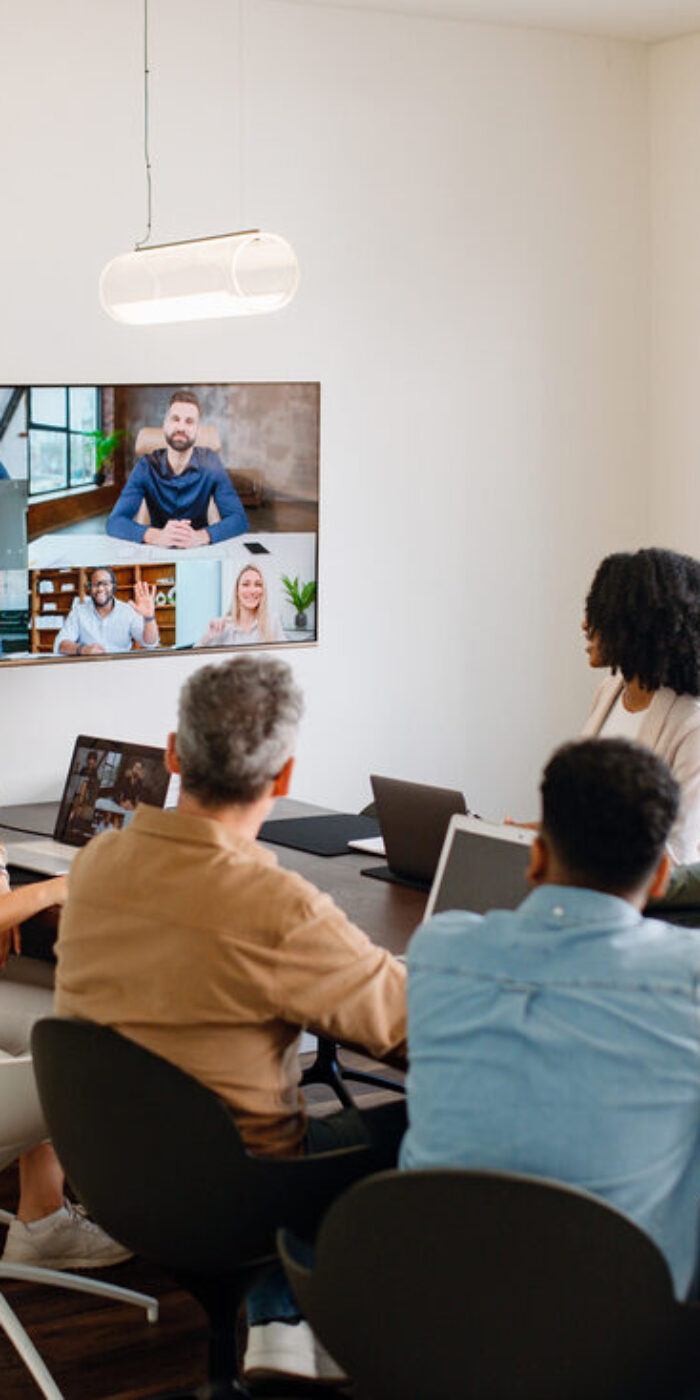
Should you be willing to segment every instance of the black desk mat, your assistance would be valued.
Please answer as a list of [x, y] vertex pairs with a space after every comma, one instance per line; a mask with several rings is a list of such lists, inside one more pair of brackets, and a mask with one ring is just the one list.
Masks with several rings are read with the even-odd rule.
[[424, 892], [429, 892], [433, 881], [399, 875], [387, 865], [382, 865], [363, 869], [360, 873], [361, 875]]
[[329, 857], [348, 854], [347, 841], [378, 836], [380, 832], [377, 819], [357, 814], [330, 814], [321, 816], [265, 821], [260, 831], [258, 838], [269, 843], [288, 847], [311, 854]]

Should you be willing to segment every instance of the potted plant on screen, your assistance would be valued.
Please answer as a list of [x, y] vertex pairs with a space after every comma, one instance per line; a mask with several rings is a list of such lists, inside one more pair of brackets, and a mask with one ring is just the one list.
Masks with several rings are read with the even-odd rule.
[[105, 477], [105, 469], [124, 436], [123, 431], [118, 429], [110, 434], [105, 434], [98, 430], [85, 435], [93, 440], [95, 453], [95, 481], [97, 485], [103, 485]]
[[297, 576], [292, 581], [288, 576], [282, 575], [282, 582], [288, 599], [296, 609], [295, 626], [300, 629], [307, 628], [307, 609], [314, 602], [316, 595], [316, 581], [311, 581], [301, 584]]

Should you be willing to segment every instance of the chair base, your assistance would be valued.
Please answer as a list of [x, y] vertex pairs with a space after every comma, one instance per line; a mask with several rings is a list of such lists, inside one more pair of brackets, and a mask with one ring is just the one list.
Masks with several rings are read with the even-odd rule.
[[269, 1266], [252, 1265], [243, 1268], [225, 1280], [185, 1274], [178, 1271], [172, 1273], [178, 1284], [196, 1298], [206, 1313], [209, 1322], [208, 1357], [208, 1379], [193, 1391], [175, 1392], [157, 1396], [153, 1400], [253, 1400], [252, 1393], [246, 1386], [241, 1376], [237, 1342], [239, 1313], [245, 1297], [256, 1279], [266, 1272]]
[[361, 1083], [404, 1096], [406, 1095], [406, 1089], [403, 1083], [387, 1078], [383, 1075], [342, 1066], [341, 1071], [342, 1076], [345, 1081]]
[[5, 1263], [0, 1259], [0, 1281], [7, 1280], [30, 1282], [93, 1295], [115, 1302], [131, 1304], [144, 1309], [149, 1323], [157, 1323], [159, 1314], [159, 1302], [154, 1296], [103, 1281], [95, 1278], [72, 1273], [68, 1271], [51, 1269], [38, 1265], [28, 1265]]
[[[155, 1297], [88, 1277], [31, 1265], [5, 1264], [0, 1259], [0, 1280], [15, 1280], [50, 1285], [66, 1290], [100, 1296], [112, 1301], [133, 1304], [145, 1309], [149, 1323], [155, 1323], [158, 1319], [159, 1304]], [[39, 1353], [5, 1297], [0, 1292], [0, 1324], [47, 1400], [64, 1400], [63, 1394], [57, 1386]]]
[[18, 1318], [4, 1296], [0, 1293], [0, 1326], [26, 1366], [46, 1400], [64, 1400], [63, 1394], [54, 1381], [44, 1362]]
[[311, 1064], [304, 1070], [301, 1080], [301, 1087], [316, 1084], [324, 1084], [333, 1091], [344, 1108], [357, 1106], [345, 1085], [345, 1081], [355, 1082], [404, 1095], [406, 1090], [403, 1085], [378, 1074], [341, 1065], [337, 1057], [337, 1045], [335, 1041], [326, 1037], [319, 1037], [316, 1056]]
[[343, 1074], [337, 1058], [337, 1049], [336, 1042], [321, 1036], [318, 1041], [317, 1053], [312, 1063], [304, 1071], [301, 1078], [301, 1088], [315, 1084], [324, 1084], [332, 1090], [344, 1108], [353, 1107], [353, 1099], [343, 1083]]

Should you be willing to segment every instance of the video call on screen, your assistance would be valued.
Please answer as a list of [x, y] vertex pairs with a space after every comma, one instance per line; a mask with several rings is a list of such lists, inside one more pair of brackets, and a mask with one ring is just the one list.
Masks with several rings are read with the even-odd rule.
[[29, 385], [0, 387], [0, 664], [50, 659], [61, 662], [101, 655], [156, 654], [315, 642], [317, 636], [320, 386], [316, 383], [165, 384], [161, 385]]
[[56, 830], [57, 838], [73, 845], [83, 845], [94, 835], [107, 830], [121, 830], [130, 823], [138, 803], [163, 806], [171, 777], [165, 768], [161, 750], [85, 736], [81, 736], [75, 747], [69, 776], [59, 811]]

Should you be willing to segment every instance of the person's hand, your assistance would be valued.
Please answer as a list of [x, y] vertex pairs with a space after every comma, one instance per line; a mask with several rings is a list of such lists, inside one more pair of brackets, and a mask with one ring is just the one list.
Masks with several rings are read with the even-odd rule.
[[226, 626], [226, 619], [222, 618], [211, 619], [207, 630], [210, 635], [215, 636], [221, 635], [223, 633]]
[[184, 548], [192, 548], [206, 546], [211, 543], [211, 538], [207, 529], [194, 530], [189, 522], [178, 522], [182, 525], [186, 525], [186, 532], [182, 532], [179, 547]]
[[105, 648], [98, 644], [81, 645], [79, 654], [83, 656], [88, 655], [105, 654]]
[[153, 620], [155, 611], [156, 584], [150, 585], [144, 582], [138, 581], [134, 585], [134, 598], [130, 602], [130, 606], [139, 614], [149, 620]]
[[539, 831], [541, 823], [532, 821], [526, 822], [516, 821], [506, 814], [503, 819], [503, 824], [535, 831]]
[[21, 934], [19, 926], [15, 926], [5, 930], [0, 935], [0, 970], [4, 968], [8, 961], [11, 951], [18, 955], [21, 953]]
[[143, 542], [152, 545], [156, 545], [162, 548], [190, 548], [200, 544], [206, 544], [210, 542], [208, 532], [204, 530], [200, 531], [193, 530], [189, 519], [176, 520], [172, 519], [167, 521], [165, 526], [161, 528], [149, 527], [144, 534]]

